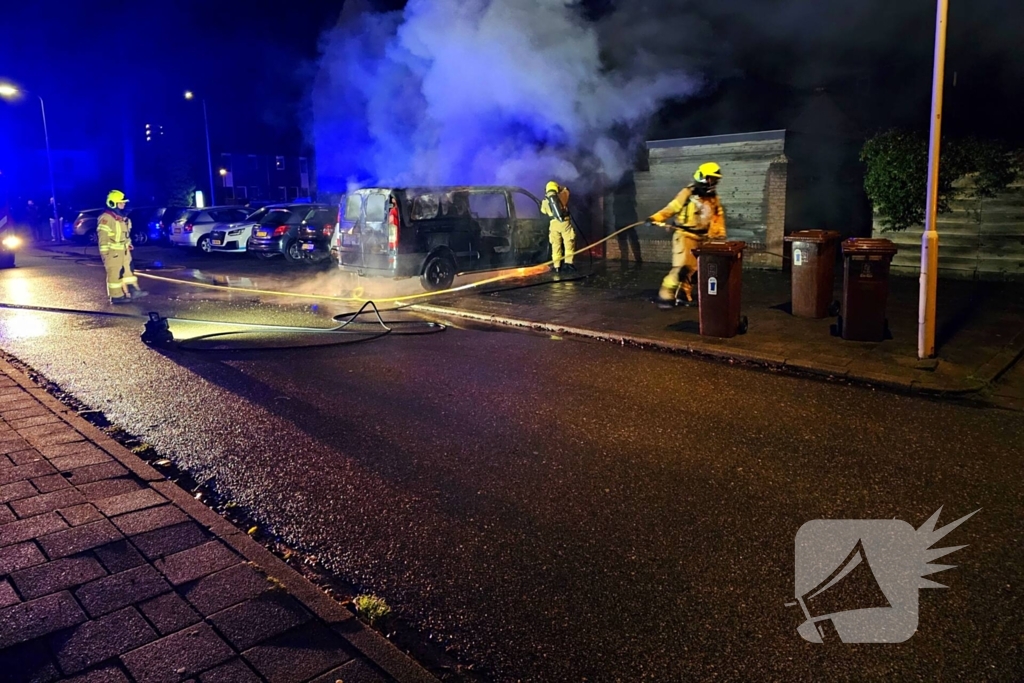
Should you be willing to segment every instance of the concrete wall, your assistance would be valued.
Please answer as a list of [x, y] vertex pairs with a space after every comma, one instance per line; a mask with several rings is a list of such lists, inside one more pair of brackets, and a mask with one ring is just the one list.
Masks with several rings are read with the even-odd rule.
[[[940, 276], [949, 278], [991, 280], [1024, 280], [1024, 181], [1018, 181], [995, 198], [966, 200], [953, 202], [953, 212], [939, 215], [937, 225], [939, 234]], [[900, 250], [894, 259], [892, 268], [895, 273], [916, 277], [920, 271], [920, 247], [923, 228], [913, 228], [900, 232], [884, 232], [876, 216], [873, 235], [894, 241]]]
[[[750, 266], [777, 269], [782, 268], [782, 258], [767, 253], [782, 254], [786, 215], [788, 161], [785, 155], [785, 130], [764, 133], [718, 136], [667, 141], [648, 142], [647, 169], [634, 172], [631, 182], [624, 183], [610, 200], [612, 225], [621, 226], [650, 215], [664, 207], [681, 188], [692, 182], [693, 173], [702, 162], [715, 161], [723, 167], [724, 177], [719, 187], [719, 194], [726, 210], [728, 239], [747, 241], [746, 263]], [[644, 261], [669, 263], [671, 259], [670, 235], [662, 229], [639, 229], [638, 236]], [[608, 246], [608, 257], [620, 258], [623, 243], [613, 240]]]

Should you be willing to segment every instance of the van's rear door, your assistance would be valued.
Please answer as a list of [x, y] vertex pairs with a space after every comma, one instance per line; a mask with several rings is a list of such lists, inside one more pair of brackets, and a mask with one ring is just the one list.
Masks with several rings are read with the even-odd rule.
[[333, 247], [337, 251], [339, 266], [362, 267], [363, 263], [360, 239], [360, 230], [362, 219], [364, 195], [358, 192], [351, 192], [343, 200], [343, 204], [340, 208], [338, 228], [336, 232]]
[[387, 224], [388, 200], [391, 191], [374, 189], [365, 192], [365, 208], [363, 213], [364, 217], [360, 235], [363, 267], [367, 270], [389, 270], [393, 265], [388, 248], [388, 231]]

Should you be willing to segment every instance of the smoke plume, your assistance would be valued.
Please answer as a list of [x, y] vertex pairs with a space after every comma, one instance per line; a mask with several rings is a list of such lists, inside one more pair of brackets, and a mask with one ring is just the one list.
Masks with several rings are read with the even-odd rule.
[[349, 1], [339, 23], [323, 38], [320, 71], [313, 95], [313, 139], [317, 152], [320, 189], [337, 192], [355, 184], [512, 184], [535, 188], [551, 178], [580, 184], [602, 175], [614, 182], [628, 169], [649, 117], [667, 100], [691, 94], [700, 83], [690, 71], [657, 69], [650, 52], [639, 48], [610, 64], [596, 25], [583, 18], [579, 8], [562, 0], [410, 0], [402, 12], [377, 13]]

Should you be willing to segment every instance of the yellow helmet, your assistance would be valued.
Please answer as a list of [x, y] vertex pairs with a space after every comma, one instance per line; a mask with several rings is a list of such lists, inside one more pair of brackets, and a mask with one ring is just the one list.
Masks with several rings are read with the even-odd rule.
[[701, 164], [694, 175], [694, 179], [698, 182], [705, 182], [709, 178], [714, 178], [721, 179], [722, 175], [721, 168], [719, 164], [712, 162]]
[[545, 190], [546, 193], [552, 193], [550, 192], [559, 193], [560, 187], [558, 183], [554, 181], [551, 181], [547, 183]]
[[109, 208], [115, 208], [118, 203], [129, 201], [121, 190], [111, 190], [107, 196], [106, 203]]

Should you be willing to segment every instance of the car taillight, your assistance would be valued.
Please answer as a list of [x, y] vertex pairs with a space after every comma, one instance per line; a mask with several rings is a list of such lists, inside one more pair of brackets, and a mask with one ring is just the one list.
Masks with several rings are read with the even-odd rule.
[[333, 233], [334, 227], [334, 226], [330, 224], [326, 224], [323, 228], [323, 235], [329, 237]]
[[194, 225], [190, 223], [186, 223], [188, 224], [185, 224], [183, 229], [185, 233], [192, 233], [194, 228]]
[[274, 231], [273, 236], [277, 237], [285, 235], [288, 231], [288, 225], [282, 225], [277, 227]]
[[75, 221], [74, 226], [75, 227], [77, 228], [84, 224], [84, 219], [79, 219]]

